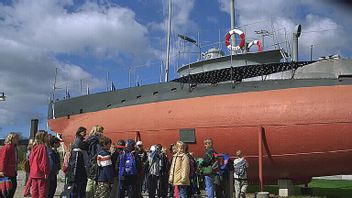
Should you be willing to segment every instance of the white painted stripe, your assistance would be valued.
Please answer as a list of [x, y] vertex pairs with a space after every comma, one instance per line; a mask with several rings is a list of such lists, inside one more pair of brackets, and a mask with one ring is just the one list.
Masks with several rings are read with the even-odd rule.
[[97, 162], [98, 166], [104, 167], [107, 166], [112, 165], [111, 157], [110, 155], [104, 156], [98, 155], [97, 158]]

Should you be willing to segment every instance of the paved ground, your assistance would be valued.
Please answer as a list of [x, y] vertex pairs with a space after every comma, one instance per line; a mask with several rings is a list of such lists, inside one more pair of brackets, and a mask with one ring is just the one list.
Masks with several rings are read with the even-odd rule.
[[[18, 174], [18, 179], [17, 177], [18, 182], [18, 186], [16, 191], [15, 198], [23, 198], [24, 188], [25, 173], [23, 171], [19, 171]], [[58, 186], [56, 192], [55, 197], [59, 197], [62, 190], [63, 190], [64, 184], [64, 176], [62, 172], [60, 170], [60, 173], [58, 177]], [[254, 194], [247, 194], [247, 198], [254, 198]], [[198, 198], [204, 198], [206, 197], [204, 193], [205, 193], [203, 190], [202, 195], [202, 196]], [[143, 197], [147, 198], [148, 197], [146, 193]]]
[[[18, 184], [17, 189], [15, 194], [15, 198], [23, 198], [24, 191], [24, 187], [25, 173], [22, 171], [18, 171], [18, 175], [17, 180]], [[60, 170], [60, 173], [58, 177], [58, 185], [57, 190], [55, 196], [55, 197], [59, 197], [60, 194], [63, 188], [64, 184], [64, 176], [62, 172]]]

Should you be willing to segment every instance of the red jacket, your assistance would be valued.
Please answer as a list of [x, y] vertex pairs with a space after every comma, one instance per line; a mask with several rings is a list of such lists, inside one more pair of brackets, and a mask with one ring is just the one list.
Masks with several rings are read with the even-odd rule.
[[16, 166], [17, 162], [16, 155], [16, 149], [14, 145], [12, 144], [6, 144], [1, 148], [0, 155], [0, 172], [3, 172], [5, 176], [10, 177], [16, 177], [17, 173]]
[[30, 177], [33, 178], [48, 178], [50, 171], [49, 159], [46, 147], [42, 144], [41, 144], [34, 146], [31, 152], [29, 161], [30, 165]]

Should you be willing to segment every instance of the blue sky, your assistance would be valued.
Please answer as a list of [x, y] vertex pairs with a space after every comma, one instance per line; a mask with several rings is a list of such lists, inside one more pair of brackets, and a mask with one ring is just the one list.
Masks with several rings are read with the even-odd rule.
[[[2, 0], [0, 4], [0, 92], [5, 92], [7, 100], [0, 103], [0, 138], [5, 136], [9, 131], [16, 131], [28, 136], [31, 118], [40, 118], [40, 128], [46, 129], [47, 104], [52, 91], [56, 67], [58, 70], [56, 86], [60, 88], [55, 93], [58, 98], [63, 98], [67, 86], [72, 97], [81, 95], [80, 84], [82, 80], [83, 93], [89, 85], [92, 94], [106, 90], [106, 77], [109, 72], [109, 81], [113, 81], [117, 88], [128, 87], [129, 72], [132, 86], [139, 80], [139, 84], [155, 83], [159, 81], [160, 65], [165, 61], [166, 43], [165, 36], [167, 16], [167, 0], [97, 0], [93, 1], [83, 0], [18, 0], [14, 1]], [[310, 45], [314, 46], [314, 58], [334, 54], [340, 54], [345, 57], [351, 57], [352, 50], [349, 44], [352, 40], [349, 35], [352, 30], [350, 6], [346, 1], [310, 0], [289, 1], [285, 0], [236, 0], [236, 26], [246, 33], [247, 41], [260, 38], [253, 31], [264, 29], [275, 32], [275, 42], [283, 42], [281, 47], [286, 48], [285, 33], [290, 42], [294, 26], [300, 22], [304, 28], [300, 41], [300, 59], [308, 59]], [[184, 44], [177, 38], [177, 34], [183, 34], [200, 41], [202, 52], [219, 45], [227, 53], [223, 43], [226, 32], [230, 29], [229, 0], [173, 0], [173, 8], [171, 60], [170, 77], [174, 78], [177, 65], [197, 59], [197, 53], [179, 55], [182, 50], [197, 52], [198, 48], [189, 44]], [[266, 49], [272, 48], [273, 37], [266, 37]]]

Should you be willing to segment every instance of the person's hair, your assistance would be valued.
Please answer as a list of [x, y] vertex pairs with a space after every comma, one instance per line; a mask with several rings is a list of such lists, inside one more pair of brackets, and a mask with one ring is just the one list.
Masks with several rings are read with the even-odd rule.
[[93, 126], [91, 131], [89, 135], [91, 135], [89, 136], [95, 135], [99, 133], [103, 133], [104, 127], [100, 125], [96, 125], [94, 126]]
[[121, 146], [125, 146], [126, 144], [125, 140], [121, 139], [117, 141], [116, 145]]
[[177, 141], [176, 143], [176, 147], [182, 149], [184, 152], [185, 150], [185, 143], [181, 141]]
[[162, 149], [162, 145], [161, 144], [157, 144], [155, 145], [156, 149], [158, 149], [160, 152]]
[[102, 136], [99, 141], [99, 144], [104, 147], [105, 146], [112, 143], [111, 139], [105, 136]]
[[14, 132], [10, 132], [5, 139], [4, 144], [13, 144], [13, 141], [14, 139], [19, 137], [19, 135], [18, 134]]
[[171, 152], [173, 152], [173, 147], [174, 149], [175, 144], [170, 144], [169, 149], [168, 147], [169, 152], [173, 153]]
[[214, 141], [210, 138], [208, 138], [204, 140], [204, 144], [210, 144], [208, 143], [212, 144], [213, 142]]
[[126, 142], [126, 147], [134, 148], [136, 145], [136, 144], [135, 140], [131, 139], [128, 139]]
[[60, 140], [54, 136], [51, 136], [47, 139], [49, 139], [49, 143], [50, 147], [54, 147], [54, 145], [60, 142]]
[[76, 137], [81, 137], [81, 133], [84, 132], [86, 132], [88, 130], [84, 127], [79, 127], [76, 133]]
[[47, 144], [47, 133], [46, 133], [42, 131], [38, 131], [35, 136], [34, 145], [45, 144]]
[[236, 156], [240, 158], [241, 157], [243, 157], [243, 154], [241, 150], [237, 150], [236, 152]]

